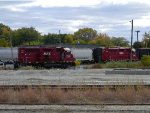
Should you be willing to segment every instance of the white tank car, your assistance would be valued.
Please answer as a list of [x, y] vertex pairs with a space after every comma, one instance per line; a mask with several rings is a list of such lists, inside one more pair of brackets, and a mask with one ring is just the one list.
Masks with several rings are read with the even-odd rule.
[[88, 48], [71, 48], [71, 51], [75, 58], [75, 59], [83, 61], [83, 62], [85, 61], [89, 62], [88, 61], [90, 62], [93, 61], [92, 54], [92, 49]]
[[[11, 49], [9, 48], [5, 48], [1, 47], [0, 50], [0, 60], [5, 61], [12, 60]], [[18, 48], [13, 48], [13, 58], [15, 61], [18, 57]]]

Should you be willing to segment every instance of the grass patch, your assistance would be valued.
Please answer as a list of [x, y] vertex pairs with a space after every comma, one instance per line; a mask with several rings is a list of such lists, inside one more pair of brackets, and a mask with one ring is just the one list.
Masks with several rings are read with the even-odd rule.
[[93, 69], [97, 69], [106, 68], [144, 68], [143, 64], [139, 61], [137, 62], [127, 62], [119, 61], [117, 62], [109, 62], [98, 64], [94, 64], [90, 67]]
[[138, 68], [142, 67], [142, 66], [141, 62], [108, 62], [104, 64], [104, 67], [107, 68]]

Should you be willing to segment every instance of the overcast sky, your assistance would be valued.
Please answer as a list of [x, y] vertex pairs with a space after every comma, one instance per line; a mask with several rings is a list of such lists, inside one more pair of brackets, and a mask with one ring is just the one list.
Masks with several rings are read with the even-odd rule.
[[[100, 33], [107, 33], [109, 36], [124, 37], [130, 41], [131, 33], [131, 24], [129, 21], [133, 19], [134, 21], [134, 31], [140, 30], [139, 37], [141, 41], [144, 33], [150, 31], [150, 0], [29, 0], [31, 1], [25, 0], [0, 0], [0, 22], [9, 26], [13, 29], [24, 27], [34, 27], [40, 32], [44, 34], [51, 33], [58, 33], [60, 28], [61, 33], [72, 33], [76, 31], [80, 28], [88, 27], [92, 28], [96, 30]], [[134, 42], [136, 39], [136, 32], [134, 32]]]

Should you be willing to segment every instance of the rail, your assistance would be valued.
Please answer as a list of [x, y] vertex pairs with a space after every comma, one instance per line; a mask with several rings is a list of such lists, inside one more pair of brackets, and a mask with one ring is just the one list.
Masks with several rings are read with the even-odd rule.
[[144, 85], [140, 84], [142, 85], [138, 84], [140, 85], [0, 85], [0, 90], [7, 90], [9, 89], [16, 90], [29, 89], [27, 88], [34, 89], [56, 89], [67, 90], [65, 91], [70, 90], [75, 90], [80, 89], [78, 90], [91, 89], [99, 89], [99, 90], [107, 88], [110, 89], [114, 90], [118, 88], [122, 88], [131, 87], [135, 89], [140, 88], [138, 87], [143, 87], [150, 88], [150, 85]]

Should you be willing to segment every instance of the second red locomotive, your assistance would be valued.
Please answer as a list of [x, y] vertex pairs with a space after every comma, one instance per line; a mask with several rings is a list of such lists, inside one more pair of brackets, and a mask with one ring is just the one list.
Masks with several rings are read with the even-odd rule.
[[140, 60], [139, 59], [137, 56], [135, 51], [133, 49], [132, 52], [132, 57], [131, 54], [131, 49], [129, 48], [120, 47], [118, 48], [95, 48], [93, 51], [93, 56], [94, 62], [98, 63], [99, 62], [115, 61], [128, 61], [132, 59], [134, 61]]

